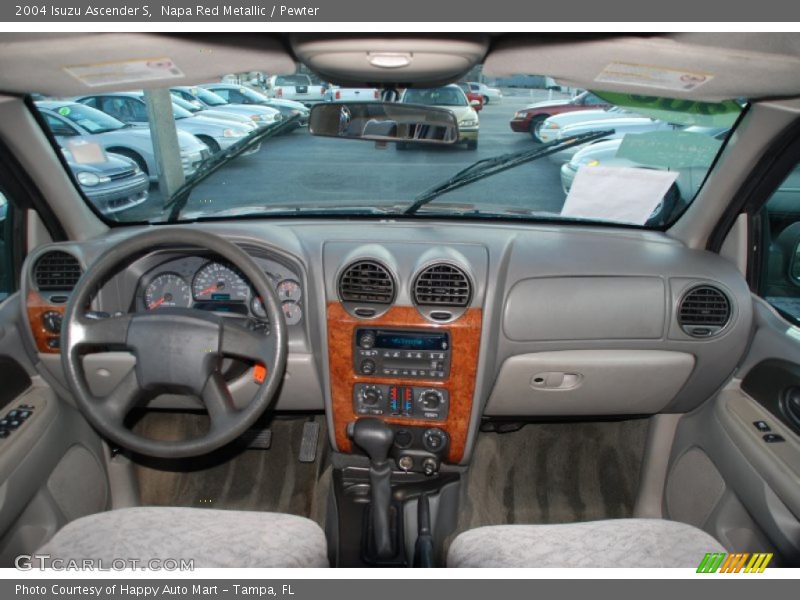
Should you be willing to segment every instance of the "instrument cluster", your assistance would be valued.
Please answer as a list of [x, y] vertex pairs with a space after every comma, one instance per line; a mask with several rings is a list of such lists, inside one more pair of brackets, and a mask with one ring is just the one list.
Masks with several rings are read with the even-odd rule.
[[[238, 268], [226, 262], [208, 257], [190, 256], [175, 259], [162, 263], [142, 276], [139, 282], [137, 297], [137, 308], [147, 310], [171, 307], [190, 308], [248, 316], [261, 320], [268, 320], [261, 298], [255, 292], [254, 288]], [[298, 325], [303, 319], [303, 290], [298, 276], [282, 264], [264, 259], [256, 259], [272, 283], [278, 296], [287, 325]]]

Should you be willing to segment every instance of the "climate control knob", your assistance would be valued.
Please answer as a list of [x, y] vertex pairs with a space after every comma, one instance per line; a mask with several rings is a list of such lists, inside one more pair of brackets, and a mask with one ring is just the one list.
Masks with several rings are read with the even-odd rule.
[[423, 435], [423, 445], [425, 449], [431, 452], [436, 453], [440, 452], [445, 446], [447, 444], [448, 438], [447, 434], [442, 430], [437, 428], [433, 428], [425, 431]]
[[374, 387], [363, 387], [360, 393], [360, 399], [362, 404], [368, 406], [374, 406], [379, 403], [382, 399], [382, 394], [380, 390]]
[[420, 400], [423, 406], [427, 410], [437, 410], [443, 402], [444, 398], [441, 391], [434, 389], [430, 389], [423, 391], [420, 395]]

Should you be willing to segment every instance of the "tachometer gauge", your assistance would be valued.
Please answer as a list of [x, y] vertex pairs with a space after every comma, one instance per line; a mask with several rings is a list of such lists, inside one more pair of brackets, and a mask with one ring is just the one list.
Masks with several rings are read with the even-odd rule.
[[229, 266], [219, 263], [209, 263], [196, 273], [192, 288], [195, 300], [204, 301], [247, 301], [250, 292], [249, 287], [240, 273]]
[[302, 290], [300, 285], [297, 281], [290, 279], [285, 279], [279, 283], [276, 289], [278, 296], [281, 301], [286, 301], [290, 300], [295, 302], [299, 301], [302, 295]]
[[287, 325], [294, 325], [300, 322], [302, 315], [302, 309], [300, 305], [293, 301], [287, 301], [282, 303], [281, 307], [284, 315], [285, 320]]
[[144, 294], [144, 299], [145, 305], [148, 310], [152, 310], [161, 307], [189, 307], [191, 303], [191, 290], [189, 286], [181, 276], [175, 273], [167, 272], [159, 275], [152, 279], [145, 289]]

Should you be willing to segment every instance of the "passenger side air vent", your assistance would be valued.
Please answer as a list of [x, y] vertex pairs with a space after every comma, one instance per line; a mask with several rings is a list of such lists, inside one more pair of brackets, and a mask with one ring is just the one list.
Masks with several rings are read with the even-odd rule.
[[427, 267], [420, 272], [415, 279], [413, 286], [413, 301], [418, 306], [435, 306], [461, 308], [468, 307], [472, 294], [471, 283], [465, 272], [459, 268], [449, 263], [438, 263]]
[[683, 297], [678, 308], [678, 322], [684, 332], [694, 337], [710, 337], [716, 334], [726, 326], [731, 316], [731, 306], [728, 297], [717, 287], [706, 285], [701, 285], [690, 289]]
[[62, 251], [51, 251], [44, 254], [36, 261], [33, 271], [33, 277], [38, 291], [70, 291], [74, 288], [82, 273], [78, 260], [72, 255]]
[[395, 297], [395, 282], [389, 270], [381, 264], [373, 260], [362, 260], [353, 263], [344, 270], [339, 278], [338, 287], [340, 299], [344, 302], [379, 304], [391, 304]]

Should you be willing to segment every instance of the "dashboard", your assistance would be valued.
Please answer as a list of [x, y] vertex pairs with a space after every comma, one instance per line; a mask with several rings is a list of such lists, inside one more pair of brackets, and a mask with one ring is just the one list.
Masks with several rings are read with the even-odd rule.
[[[233, 240], [248, 253], [274, 284], [289, 328], [287, 368], [276, 405], [278, 411], [325, 411], [331, 445], [340, 452], [353, 452], [347, 426], [365, 416], [382, 419], [397, 431], [409, 450], [433, 452], [443, 463], [468, 463], [482, 418], [570, 418], [690, 412], [732, 376], [748, 343], [753, 315], [749, 286], [733, 264], [718, 255], [689, 248], [659, 232], [570, 226], [434, 221], [294, 220], [219, 221], [190, 225]], [[235, 267], [188, 248], [158, 248], [134, 261], [100, 288], [92, 309], [106, 312], [158, 310], [161, 306], [186, 306], [263, 321], [263, 312], [251, 286]], [[38, 249], [25, 260], [22, 291], [31, 344], [41, 375], [65, 394], [58, 345], [59, 324], [53, 322], [69, 297], [69, 283], [117, 240], [142, 230], [131, 226], [85, 242], [56, 244]], [[247, 404], [254, 387], [246, 373], [230, 387], [236, 403]], [[97, 361], [89, 370], [112, 372], [120, 370], [118, 363]], [[173, 397], [158, 406], [174, 408], [192, 406]], [[55, 287], [47, 287], [54, 269], [61, 278]], [[65, 264], [75, 272], [69, 281]]]

